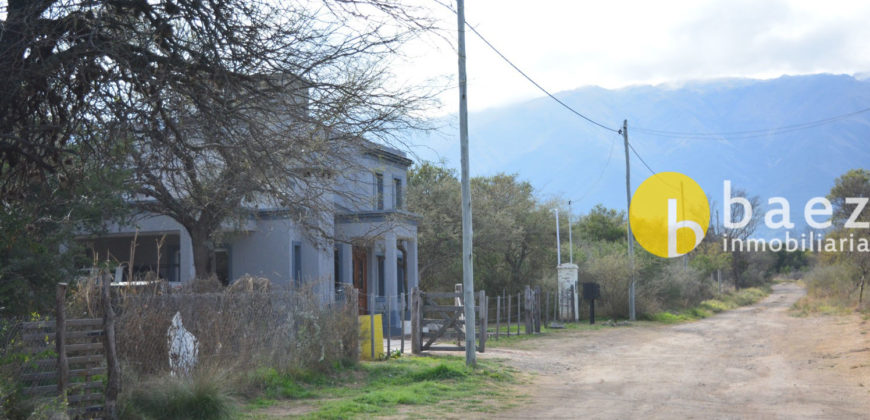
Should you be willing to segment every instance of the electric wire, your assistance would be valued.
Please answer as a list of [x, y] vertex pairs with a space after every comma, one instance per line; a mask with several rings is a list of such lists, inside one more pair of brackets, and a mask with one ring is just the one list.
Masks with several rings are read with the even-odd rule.
[[870, 112], [870, 108], [864, 108], [855, 111], [826, 118], [807, 122], [787, 125], [762, 129], [745, 130], [724, 132], [694, 132], [672, 131], [646, 128], [642, 127], [633, 127], [632, 130], [656, 136], [664, 137], [685, 138], [701, 139], [718, 138], [743, 139], [753, 138], [788, 133], [816, 127], [828, 124], [852, 117], [864, 113]]
[[[465, 21], [465, 25], [483, 42], [504, 61], [533, 85], [547, 96], [572, 113], [588, 122], [608, 131], [615, 133], [619, 133], [619, 130], [609, 127], [583, 114], [559, 99], [527, 74], [516, 65], [491, 43], [469, 23]], [[438, 0], [434, 1], [450, 10], [455, 14], [458, 13], [452, 7]]]

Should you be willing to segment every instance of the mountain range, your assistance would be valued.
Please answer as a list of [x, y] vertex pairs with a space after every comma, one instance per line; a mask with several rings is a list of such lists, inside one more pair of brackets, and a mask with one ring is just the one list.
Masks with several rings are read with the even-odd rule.
[[[870, 99], [870, 81], [848, 75], [821, 74], [798, 76], [785, 76], [770, 80], [726, 79], [683, 83], [679, 85], [635, 86], [618, 89], [584, 87], [555, 94], [562, 102], [607, 127], [618, 130], [627, 119], [629, 140], [639, 156], [630, 154], [632, 191], [654, 172], [674, 171], [684, 173], [698, 182], [705, 191], [714, 211], [721, 213], [723, 180], [730, 180], [733, 186], [759, 198], [764, 205], [770, 197], [786, 197], [791, 204], [791, 220], [802, 227], [804, 204], [812, 197], [827, 195], [837, 177], [852, 168], [870, 167], [870, 111]], [[472, 175], [490, 175], [501, 172], [518, 174], [520, 179], [531, 182], [541, 196], [572, 200], [574, 212], [582, 214], [598, 202], [610, 208], [625, 209], [625, 154], [622, 135], [587, 122], [547, 96], [469, 114], [470, 163]], [[416, 134], [410, 141], [417, 160], [443, 161], [450, 167], [459, 167], [459, 147], [456, 115], [445, 118], [442, 129], [426, 135]], [[688, 133], [728, 133], [753, 131], [749, 134], [729, 134], [699, 137], [690, 135], [658, 135], [657, 131]], [[838, 117], [825, 123], [805, 124]], [[782, 127], [795, 127], [784, 130], [765, 131]]]

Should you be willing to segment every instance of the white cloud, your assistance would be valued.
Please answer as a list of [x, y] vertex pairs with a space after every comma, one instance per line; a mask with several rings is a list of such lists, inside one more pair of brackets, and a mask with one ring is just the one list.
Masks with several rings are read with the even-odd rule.
[[[466, 3], [466, 19], [516, 64], [551, 91], [565, 90], [587, 85], [617, 87], [641, 83], [667, 83], [722, 77], [776, 77], [780, 75], [825, 72], [854, 74], [870, 71], [870, 50], [865, 46], [870, 36], [870, 2], [828, 1], [634, 1], [603, 2], [557, 1], [473, 0]], [[467, 37], [470, 109], [476, 110], [538, 96], [539, 92], [486, 47], [469, 31]], [[449, 31], [443, 34], [451, 43], [435, 36], [412, 43], [405, 51], [412, 58], [393, 69], [402, 79], [418, 82], [436, 77], [453, 78], [456, 72], [455, 40], [456, 17], [436, 2], [421, 0]], [[457, 93], [454, 89], [444, 93], [445, 112], [454, 112]]]

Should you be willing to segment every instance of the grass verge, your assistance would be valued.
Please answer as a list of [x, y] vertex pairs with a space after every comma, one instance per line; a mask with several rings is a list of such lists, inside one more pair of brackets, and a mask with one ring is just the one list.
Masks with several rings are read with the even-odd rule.
[[[516, 372], [499, 361], [479, 359], [477, 368], [467, 368], [461, 356], [437, 356], [425, 357], [406, 356], [382, 362], [362, 362], [356, 365], [338, 369], [329, 374], [299, 373], [280, 374], [272, 370], [258, 371], [262, 395], [252, 400], [244, 409], [246, 419], [283, 418], [292, 415], [307, 418], [341, 419], [379, 416], [423, 414], [427, 416], [437, 416], [458, 411], [483, 413], [507, 407], [515, 403], [512, 384], [516, 382]], [[299, 406], [304, 406], [300, 413]]]
[[696, 320], [705, 318], [717, 313], [756, 303], [768, 295], [772, 291], [768, 288], [758, 288], [754, 287], [739, 290], [723, 294], [715, 299], [706, 300], [702, 302], [697, 306], [683, 311], [675, 312], [664, 311], [653, 314], [650, 318], [654, 321], [669, 324]]

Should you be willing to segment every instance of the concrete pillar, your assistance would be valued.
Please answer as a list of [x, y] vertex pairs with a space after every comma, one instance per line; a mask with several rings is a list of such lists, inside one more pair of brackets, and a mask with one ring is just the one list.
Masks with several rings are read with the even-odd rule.
[[[576, 286], [574, 290], [573, 308], [571, 308], [571, 300], [568, 292], [572, 285], [577, 285], [579, 266], [569, 263], [565, 263], [557, 266], [557, 275], [559, 295], [559, 319], [565, 321], [577, 321], [579, 318], [579, 294]], [[571, 315], [572, 310], [574, 315], [572, 319]]]
[[389, 232], [384, 235], [385, 246], [384, 271], [385, 298], [389, 303], [392, 312], [388, 316], [390, 329], [397, 325], [398, 313], [397, 309], [398, 301], [396, 297], [398, 293], [398, 276], [397, 239], [395, 233]]
[[353, 254], [352, 245], [347, 243], [339, 243], [339, 252], [341, 260], [340, 265], [340, 279], [342, 283], [353, 284]]
[[179, 281], [185, 283], [192, 281], [196, 276], [191, 238], [185, 227], [179, 230], [180, 259], [179, 263], [180, 267], [180, 276]]
[[414, 288], [419, 286], [419, 279], [417, 251], [417, 243], [416, 238], [407, 240], [406, 253], [407, 280], [408, 286], [408, 294]]

